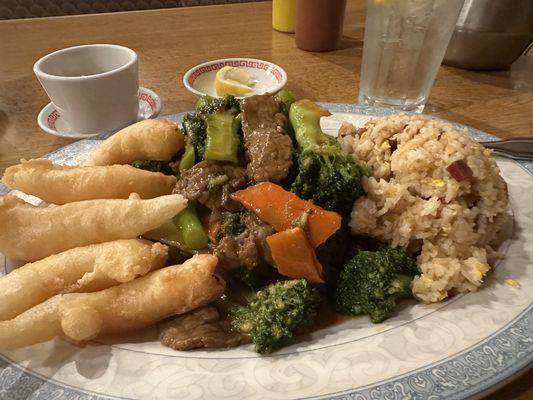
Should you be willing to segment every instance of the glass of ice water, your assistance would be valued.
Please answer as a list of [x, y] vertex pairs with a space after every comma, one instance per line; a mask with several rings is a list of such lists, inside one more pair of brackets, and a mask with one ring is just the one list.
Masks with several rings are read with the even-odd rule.
[[407, 111], [422, 112], [461, 10], [464, 0], [367, 0], [367, 9], [359, 97], [360, 104], [394, 108]]

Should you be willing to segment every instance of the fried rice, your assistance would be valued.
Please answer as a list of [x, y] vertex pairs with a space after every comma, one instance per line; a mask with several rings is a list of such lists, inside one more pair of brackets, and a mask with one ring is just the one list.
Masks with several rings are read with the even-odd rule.
[[[484, 277], [490, 268], [488, 260], [493, 253], [494, 242], [505, 220], [508, 199], [506, 184], [489, 150], [474, 141], [465, 129], [460, 129], [448, 123], [419, 116], [394, 115], [369, 121], [364, 128], [356, 129], [353, 125], [345, 123], [339, 130], [339, 141], [344, 149], [352, 154], [369, 168], [371, 176], [364, 179], [364, 187], [367, 194], [355, 203], [351, 216], [350, 227], [354, 233], [371, 236], [395, 246], [400, 246], [419, 254], [417, 261], [421, 274], [414, 279], [412, 287], [414, 296], [425, 302], [436, 302], [446, 298], [451, 292], [475, 291], [482, 283]], [[462, 169], [459, 174], [452, 169], [459, 164]]]

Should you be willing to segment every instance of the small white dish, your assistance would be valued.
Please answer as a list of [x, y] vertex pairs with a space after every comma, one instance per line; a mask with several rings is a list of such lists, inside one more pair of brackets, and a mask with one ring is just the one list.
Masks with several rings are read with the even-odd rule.
[[[77, 139], [81, 139], [88, 138], [99, 135], [107, 132], [99, 132], [91, 134], [85, 134], [76, 132], [72, 130], [56, 108], [53, 103], [49, 103], [42, 109], [37, 118], [38, 125], [44, 132], [56, 136]], [[161, 101], [158, 95], [153, 91], [143, 87], [139, 87], [138, 93], [139, 109], [137, 121], [157, 117], [161, 110]]]
[[225, 66], [229, 66], [243, 68], [251, 75], [253, 84], [250, 86], [254, 91], [242, 97], [267, 93], [276, 93], [284, 87], [287, 81], [287, 73], [279, 66], [270, 62], [256, 59], [246, 58], [225, 58], [206, 62], [198, 65], [187, 71], [183, 78], [183, 84], [189, 91], [199, 96], [208, 95], [215, 97], [221, 97], [216, 94], [215, 85], [215, 77], [217, 72]]

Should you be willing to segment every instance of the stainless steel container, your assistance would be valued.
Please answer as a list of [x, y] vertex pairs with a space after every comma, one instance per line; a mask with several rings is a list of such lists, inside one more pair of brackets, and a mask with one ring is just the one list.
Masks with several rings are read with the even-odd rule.
[[443, 61], [445, 64], [467, 69], [500, 69], [508, 66], [518, 58], [531, 42], [533, 38], [533, 0], [466, 0], [457, 22], [456, 27]]

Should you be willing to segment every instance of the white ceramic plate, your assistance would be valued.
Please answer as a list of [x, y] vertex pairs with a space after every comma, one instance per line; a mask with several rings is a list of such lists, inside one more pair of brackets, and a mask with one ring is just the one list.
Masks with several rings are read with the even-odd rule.
[[[533, 361], [533, 207], [530, 200], [533, 181], [533, 165], [498, 158], [498, 163], [509, 188], [510, 212], [513, 216], [512, 238], [501, 247], [506, 257], [486, 279], [486, 284], [476, 293], [460, 295], [438, 304], [427, 305], [411, 302], [402, 303], [398, 315], [376, 326], [365, 317], [355, 318], [319, 331], [270, 356], [260, 357], [247, 346], [226, 350], [176, 352], [158, 344], [156, 330], [152, 329], [120, 338], [108, 339], [79, 348], [60, 340], [4, 353], [0, 358], [0, 398], [21, 399], [272, 399], [318, 398], [367, 400], [380, 399], [465, 399], [488, 391], [522, 371]], [[372, 115], [381, 116], [391, 113], [387, 110], [349, 105], [326, 104], [336, 114], [322, 123], [325, 129], [332, 133], [343, 119], [361, 124]], [[52, 153], [49, 158], [63, 164], [77, 164], [100, 140], [83, 140]], [[477, 140], [495, 139], [480, 131], [470, 130]], [[517, 280], [522, 287], [515, 288], [503, 283], [508, 278]], [[11, 269], [9, 263], [0, 261], [0, 275]], [[169, 117], [179, 121], [180, 115]]]
[[197, 95], [201, 96], [206, 94], [215, 97], [219, 97], [216, 92], [215, 87], [215, 78], [217, 71], [226, 66], [238, 67], [246, 70], [250, 75], [253, 83], [251, 87], [254, 91], [242, 97], [258, 94], [271, 93], [276, 93], [284, 87], [287, 81], [287, 73], [279, 66], [270, 62], [256, 59], [246, 58], [228, 58], [210, 61], [198, 65], [187, 71], [183, 78], [183, 84], [189, 91]]
[[[104, 132], [99, 132], [92, 134], [85, 134], [72, 131], [68, 124], [56, 108], [54, 104], [50, 102], [44, 107], [38, 115], [37, 120], [39, 127], [45, 132], [52, 135], [57, 136], [75, 139], [84, 139], [100, 135]], [[161, 110], [161, 101], [158, 95], [153, 91], [143, 87], [139, 87], [138, 95], [139, 105], [138, 121], [157, 117]]]

